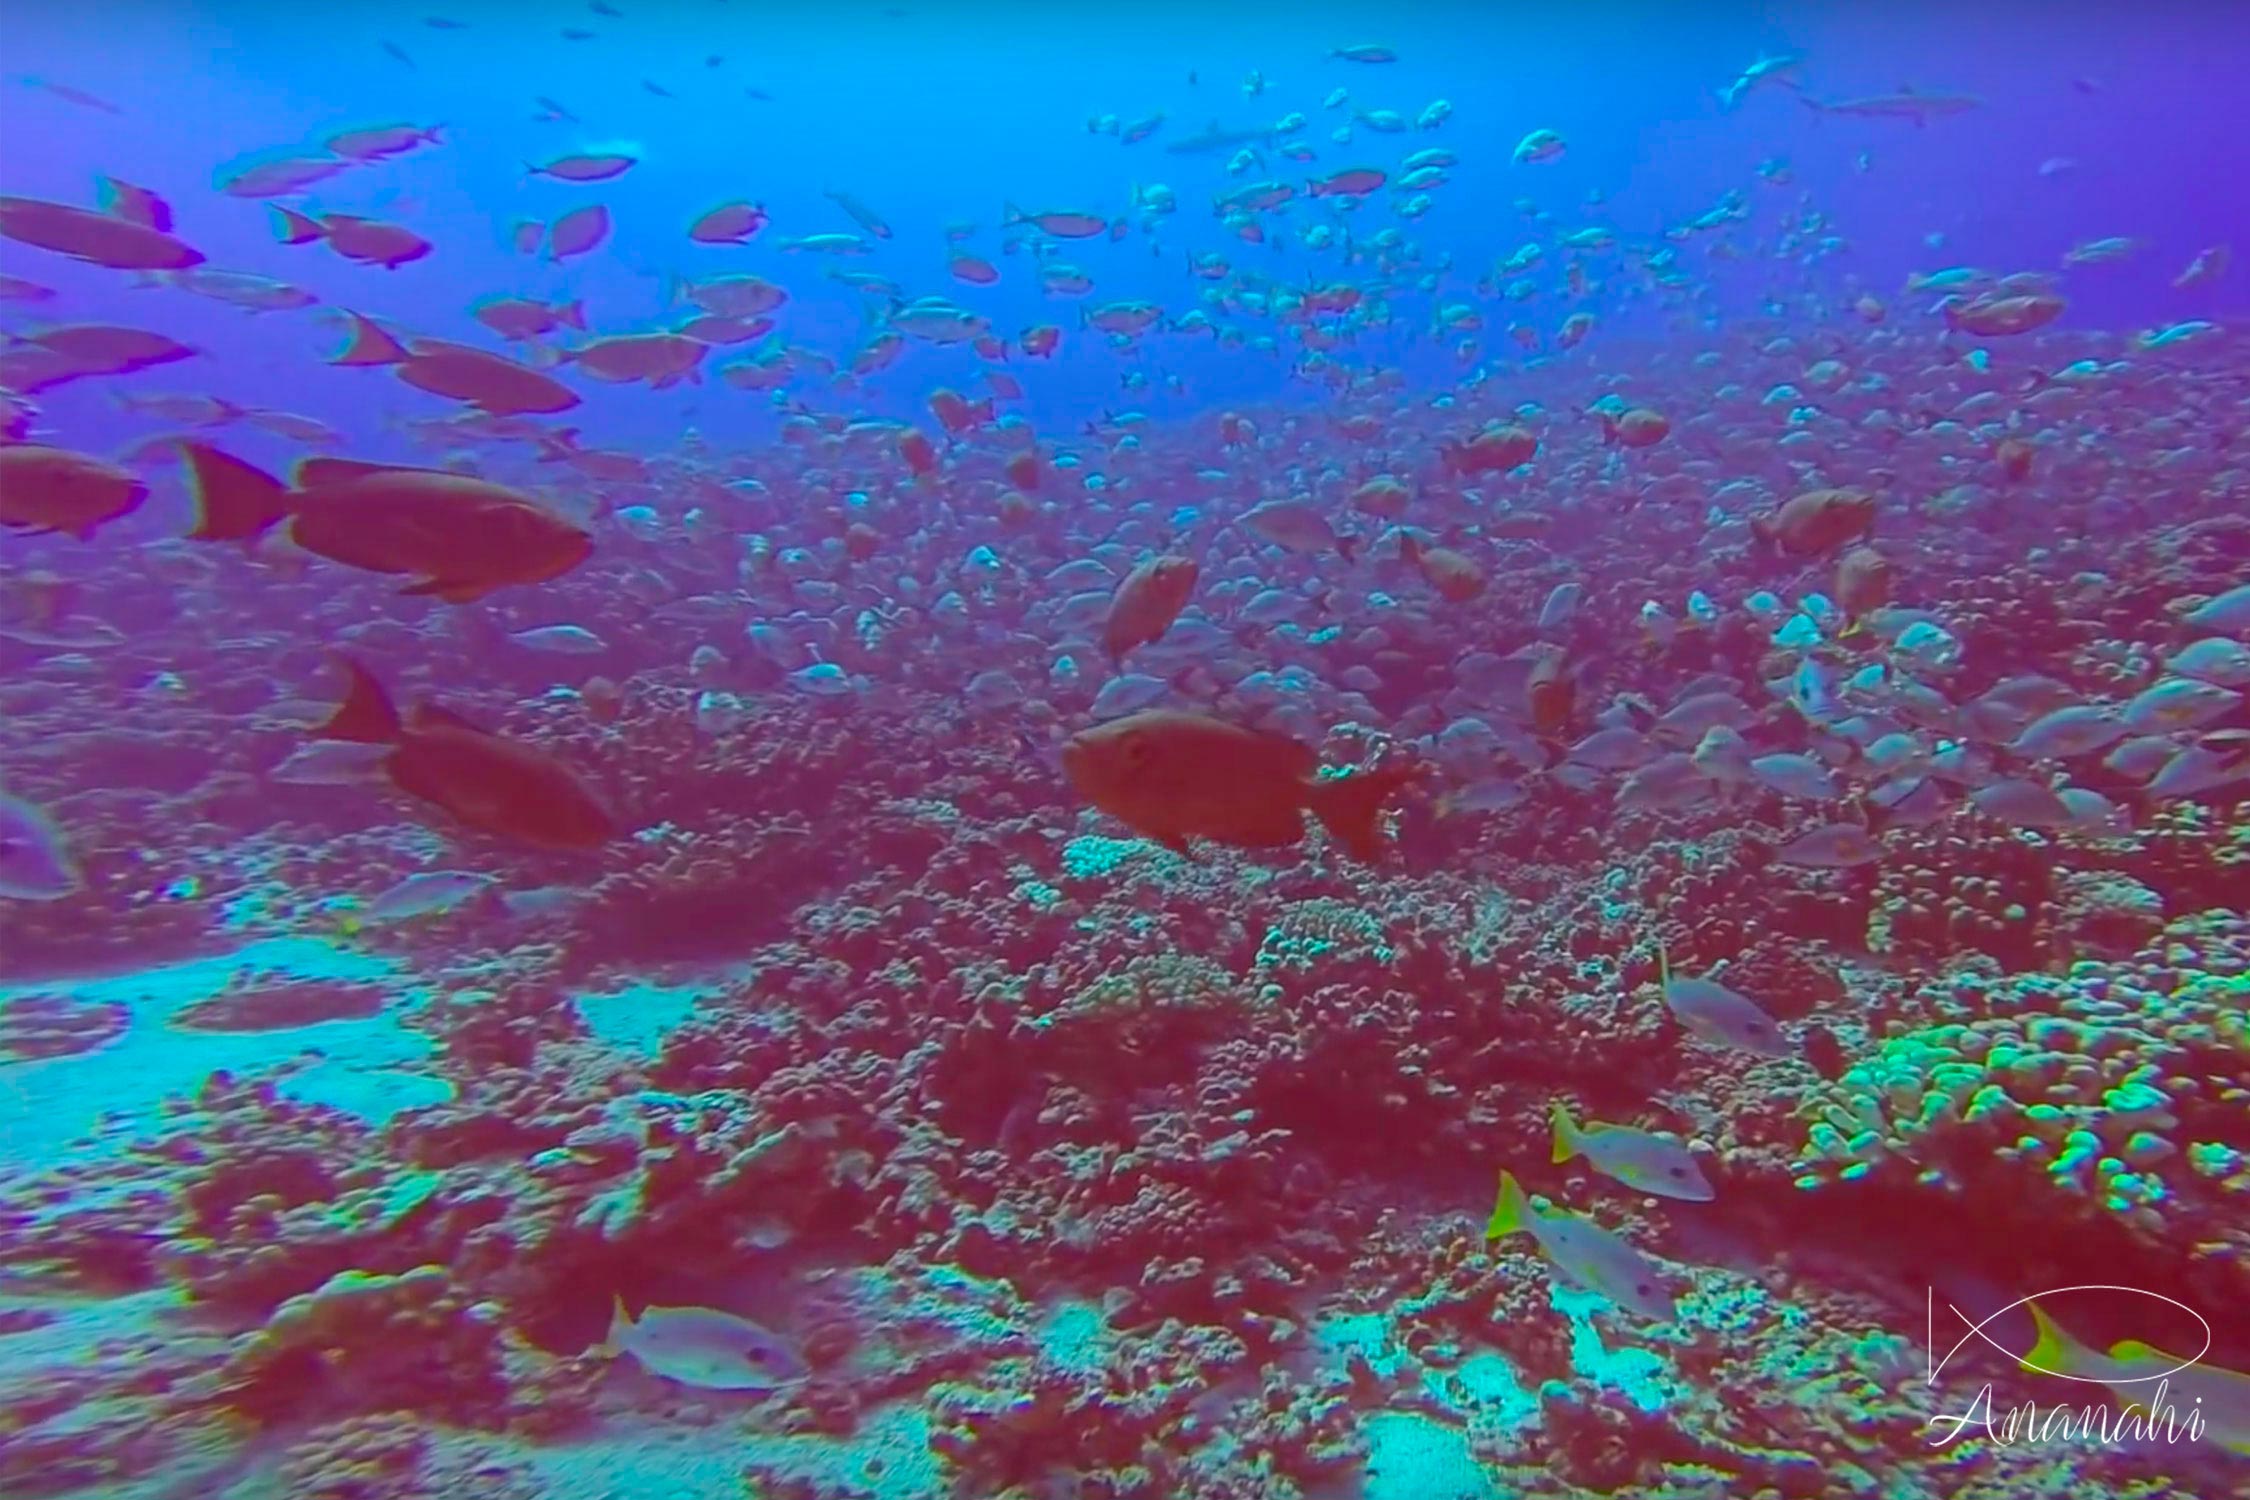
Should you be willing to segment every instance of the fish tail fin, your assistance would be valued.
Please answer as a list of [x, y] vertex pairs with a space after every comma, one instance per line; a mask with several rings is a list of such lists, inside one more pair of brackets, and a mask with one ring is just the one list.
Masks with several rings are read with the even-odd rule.
[[2032, 1317], [2037, 1336], [2034, 1346], [2022, 1356], [2019, 1362], [2023, 1369], [2054, 1375], [2070, 1375], [2084, 1369], [2091, 1352], [2060, 1328], [2035, 1301], [2027, 1299], [2024, 1305]]
[[1668, 991], [1670, 979], [1668, 956], [1668, 949], [1663, 937], [1659, 934], [1660, 985]]
[[395, 706], [378, 681], [354, 659], [337, 654], [337, 659], [349, 676], [346, 697], [328, 720], [313, 731], [315, 738], [382, 744], [394, 741], [400, 736], [401, 724]]
[[583, 299], [575, 299], [555, 309], [555, 315], [558, 321], [580, 332], [586, 331], [587, 327], [584, 314]]
[[1329, 833], [1338, 839], [1355, 858], [1370, 864], [1379, 858], [1383, 847], [1378, 822], [1383, 803], [1393, 791], [1417, 778], [1416, 768], [1401, 765], [1321, 780], [1314, 783], [1309, 799], [1312, 811]]
[[1028, 217], [1013, 201], [1004, 200], [1003, 211], [1003, 228], [1028, 221]]
[[290, 491], [277, 478], [259, 468], [207, 444], [185, 440], [178, 445], [187, 464], [190, 497], [196, 520], [186, 538], [201, 541], [254, 540], [284, 518], [291, 509]]
[[403, 363], [408, 352], [394, 338], [365, 316], [346, 309], [338, 309], [347, 320], [350, 338], [345, 348], [329, 360], [329, 364], [353, 367]]
[[308, 217], [284, 206], [276, 204], [270, 206], [278, 221], [275, 228], [276, 238], [285, 245], [300, 245], [324, 238], [325, 231], [319, 223]]
[[1339, 534], [1336, 539], [1337, 550], [1347, 564], [1355, 563], [1360, 539], [1357, 535], [1345, 535]]
[[1552, 1161], [1557, 1164], [1566, 1162], [1583, 1153], [1585, 1143], [1567, 1104], [1558, 1099], [1552, 1106], [1553, 1142]]
[[1519, 1184], [1510, 1172], [1503, 1170], [1500, 1175], [1496, 1201], [1485, 1230], [1485, 1239], [1490, 1242], [1499, 1240], [1526, 1227], [1529, 1211], [1528, 1202]]
[[622, 1351], [622, 1336], [633, 1324], [620, 1294], [613, 1293], [611, 1320], [601, 1340], [588, 1350], [605, 1358], [616, 1358]]

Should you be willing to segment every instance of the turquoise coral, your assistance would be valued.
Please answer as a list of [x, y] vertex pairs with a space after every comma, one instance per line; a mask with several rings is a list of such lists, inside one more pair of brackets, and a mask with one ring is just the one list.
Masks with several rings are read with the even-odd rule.
[[2078, 962], [2067, 975], [2026, 974], [1987, 985], [1960, 986], [1934, 1008], [1959, 1008], [1958, 995], [1981, 996], [1985, 1014], [1910, 1029], [1898, 1021], [1877, 1049], [1804, 1104], [1808, 1133], [1798, 1165], [1799, 1185], [1809, 1188], [1909, 1168], [1926, 1184], [1958, 1192], [1986, 1169], [2088, 1198], [2152, 1234], [2163, 1227], [2166, 1204], [2218, 1159], [2207, 1144], [2182, 1137], [2182, 1114], [2195, 1102], [2240, 1111], [2250, 1093], [2237, 1079], [2250, 1048], [2244, 1025], [2242, 965], [2250, 956], [2250, 925], [2234, 914], [2214, 912], [2172, 923], [2135, 963]]

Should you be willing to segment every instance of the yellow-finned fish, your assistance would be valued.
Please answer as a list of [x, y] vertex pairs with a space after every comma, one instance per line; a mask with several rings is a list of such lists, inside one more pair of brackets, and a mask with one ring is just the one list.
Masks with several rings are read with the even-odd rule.
[[2250, 1375], [2216, 1366], [2187, 1363], [2183, 1358], [2142, 1342], [2126, 1340], [2112, 1345], [2106, 1356], [2078, 1342], [2048, 1317], [2035, 1301], [2025, 1301], [2039, 1335], [2033, 1347], [2019, 1362], [2028, 1371], [2100, 1382], [2117, 1394], [2127, 1411], [2146, 1404], [2164, 1386], [2164, 1404], [2184, 1422], [2190, 1413], [2200, 1417], [2208, 1440], [2238, 1454], [2250, 1455]]
[[1498, 1198], [1484, 1235], [1489, 1243], [1521, 1230], [1530, 1232], [1552, 1264], [1567, 1278], [1646, 1318], [1669, 1322], [1676, 1316], [1675, 1302], [1652, 1265], [1626, 1240], [1587, 1217], [1562, 1209], [1543, 1209], [1533, 1205], [1511, 1173], [1501, 1172]]
[[1550, 1111], [1554, 1130], [1553, 1161], [1559, 1165], [1581, 1155], [1597, 1171], [1641, 1192], [1688, 1201], [1709, 1201], [1716, 1195], [1690, 1151], [1676, 1140], [1632, 1127], [1596, 1122], [1580, 1127], [1564, 1102], [1557, 1100]]

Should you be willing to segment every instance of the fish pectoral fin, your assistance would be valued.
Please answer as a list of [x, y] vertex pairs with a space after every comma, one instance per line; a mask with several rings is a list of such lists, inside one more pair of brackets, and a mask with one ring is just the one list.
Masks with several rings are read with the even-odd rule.
[[433, 703], [423, 703], [415, 708], [413, 715], [414, 728], [421, 730], [442, 727], [468, 732], [489, 738], [495, 737], [491, 731], [440, 705]]

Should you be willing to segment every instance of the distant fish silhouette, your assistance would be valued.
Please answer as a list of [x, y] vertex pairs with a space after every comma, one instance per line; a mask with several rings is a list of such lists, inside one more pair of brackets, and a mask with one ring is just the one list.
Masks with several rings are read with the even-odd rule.
[[1983, 100], [1974, 95], [1941, 93], [1925, 94], [1904, 86], [1897, 92], [1824, 102], [1801, 92], [1797, 95], [1806, 107], [1818, 113], [1846, 115], [1870, 118], [1894, 118], [1910, 120], [1920, 128], [1933, 119], [1962, 114], [1981, 105]]
[[1268, 127], [1225, 129], [1214, 119], [1199, 133], [1189, 135], [1168, 143], [1164, 148], [1168, 155], [1206, 155], [1228, 153], [1244, 147], [1268, 147], [1280, 140], [1280, 132]]

